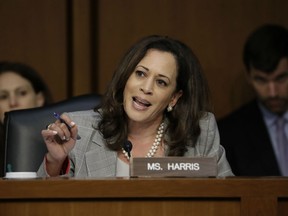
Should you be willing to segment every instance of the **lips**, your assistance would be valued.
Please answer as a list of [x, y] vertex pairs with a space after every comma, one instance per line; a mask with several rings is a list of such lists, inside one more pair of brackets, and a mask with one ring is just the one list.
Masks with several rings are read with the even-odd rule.
[[142, 107], [147, 107], [151, 106], [151, 103], [148, 101], [138, 97], [133, 97], [133, 100], [137, 106]]
[[264, 102], [270, 106], [281, 106], [286, 102], [284, 100], [280, 99], [268, 99]]

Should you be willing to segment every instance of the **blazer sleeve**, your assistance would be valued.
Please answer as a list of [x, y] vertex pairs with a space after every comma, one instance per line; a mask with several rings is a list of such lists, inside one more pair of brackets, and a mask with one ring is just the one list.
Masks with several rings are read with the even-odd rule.
[[225, 150], [221, 144], [220, 146], [220, 138], [218, 129], [216, 121], [214, 114], [210, 113], [207, 113], [200, 121], [200, 123], [201, 133], [199, 137], [195, 148], [196, 150], [196, 155], [199, 156], [205, 156], [214, 157], [214, 155], [217, 159], [218, 176], [234, 176], [234, 175], [228, 162], [226, 157]]

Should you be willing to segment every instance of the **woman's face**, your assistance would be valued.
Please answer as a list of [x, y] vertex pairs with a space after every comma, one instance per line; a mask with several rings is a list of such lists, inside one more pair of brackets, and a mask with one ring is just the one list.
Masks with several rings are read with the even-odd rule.
[[124, 101], [123, 103], [125, 112], [131, 121], [146, 123], [154, 122], [158, 123], [162, 121], [164, 112], [168, 105], [174, 106], [183, 93], [181, 92], [175, 92], [176, 88], [177, 68], [175, 57], [171, 53], [160, 51], [155, 49], [151, 49], [139, 63], [128, 79], [124, 91]]
[[36, 94], [30, 82], [16, 73], [11, 71], [0, 74], [0, 113], [1, 123], [4, 119], [4, 113], [12, 110], [32, 108], [42, 106], [44, 103], [44, 98], [41, 92]]

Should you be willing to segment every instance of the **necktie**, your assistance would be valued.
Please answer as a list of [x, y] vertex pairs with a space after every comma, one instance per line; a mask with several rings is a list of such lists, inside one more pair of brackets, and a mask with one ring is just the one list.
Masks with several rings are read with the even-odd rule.
[[279, 160], [278, 160], [281, 171], [283, 176], [288, 176], [288, 143], [284, 128], [285, 126], [285, 119], [283, 118], [278, 118], [277, 122], [277, 126], [276, 130], [277, 134], [277, 143], [279, 151]]

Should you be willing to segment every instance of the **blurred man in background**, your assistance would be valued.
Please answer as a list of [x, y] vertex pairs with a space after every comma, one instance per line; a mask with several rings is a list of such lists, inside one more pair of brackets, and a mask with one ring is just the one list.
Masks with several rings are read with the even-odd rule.
[[288, 130], [287, 120], [288, 122], [288, 30], [281, 26], [268, 24], [256, 29], [248, 38], [245, 44], [243, 54], [243, 59], [247, 72], [247, 78], [256, 94], [256, 98], [225, 117], [218, 121], [220, 136], [220, 141], [226, 150], [227, 158], [235, 175], [242, 176], [288, 176], [288, 144], [287, 140]]

